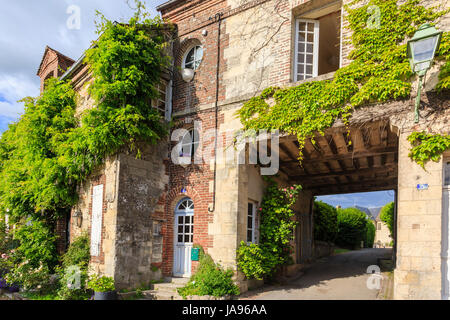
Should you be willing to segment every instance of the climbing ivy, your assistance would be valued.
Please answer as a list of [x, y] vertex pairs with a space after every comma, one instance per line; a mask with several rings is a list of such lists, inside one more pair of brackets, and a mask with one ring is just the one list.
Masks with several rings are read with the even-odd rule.
[[[101, 15], [98, 27], [99, 38], [86, 53], [85, 61], [93, 78], [88, 90], [95, 103], [94, 107], [80, 113], [76, 112], [78, 96], [69, 80], [49, 79], [45, 84], [45, 90], [38, 98], [24, 98], [25, 111], [18, 121], [10, 125], [0, 138], [0, 215], [9, 214], [11, 222], [19, 225], [31, 220], [32, 227], [28, 227], [30, 239], [39, 239], [28, 243], [34, 250], [28, 250], [19, 258], [24, 262], [30, 260], [35, 251], [44, 252], [40, 246], [45, 246], [46, 254], [56, 259], [55, 237], [42, 244], [38, 236], [48, 229], [53, 235], [56, 218], [68, 213], [77, 200], [77, 186], [88, 178], [110, 155], [127, 148], [139, 155], [138, 142], [156, 143], [168, 130], [159, 112], [150, 106], [151, 100], [159, 97], [157, 89], [162, 72], [169, 62], [164, 50], [167, 42], [166, 34], [171, 28], [161, 22], [160, 18], [150, 19], [141, 3], [137, 0], [138, 12], [125, 24], [116, 23], [108, 20]], [[24, 275], [20, 261], [15, 261], [15, 265], [10, 271], [12, 275]], [[16, 279], [21, 283], [27, 279]], [[52, 270], [47, 265], [44, 270]]]
[[[237, 113], [245, 130], [277, 130], [297, 136], [300, 150], [299, 160], [302, 160], [302, 151], [306, 139], [311, 137], [313, 144], [315, 131], [321, 134], [339, 118], [347, 125], [353, 109], [367, 103], [383, 102], [393, 99], [407, 98], [410, 94], [412, 73], [406, 54], [406, 42], [423, 23], [431, 23], [448, 11], [438, 10], [438, 7], [426, 8], [420, 4], [420, 0], [408, 0], [401, 4], [396, 0], [370, 0], [360, 7], [351, 9], [353, 5], [360, 3], [363, 0], [356, 0], [345, 6], [349, 27], [353, 32], [351, 41], [354, 48], [349, 57], [353, 61], [348, 65], [337, 70], [332, 80], [306, 82], [290, 88], [267, 88], [259, 95], [248, 100]], [[446, 61], [441, 71], [438, 90], [448, 89], [450, 82], [450, 63], [449, 54], [450, 40], [448, 32], [444, 34], [437, 57]], [[367, 25], [372, 16], [371, 6], [377, 6], [380, 11], [380, 24], [371, 26]]]
[[46, 83], [45, 90], [39, 98], [24, 98], [25, 112], [18, 122], [11, 124], [0, 140], [0, 213], [8, 210], [12, 219], [30, 215], [36, 219], [53, 218], [66, 211], [77, 201], [76, 186], [87, 178], [107, 157], [125, 146], [132, 150], [136, 150], [136, 142], [143, 141], [154, 143], [162, 136], [166, 134], [166, 126], [157, 110], [150, 107], [151, 100], [158, 97], [157, 87], [163, 68], [167, 66], [168, 59], [164, 52], [166, 41], [164, 35], [166, 29], [159, 18], [151, 19], [140, 9], [138, 14], [134, 15], [127, 24], [121, 24], [110, 21], [100, 15], [101, 22], [98, 26], [99, 38], [87, 52], [85, 61], [89, 66], [93, 79], [88, 89], [95, 102], [95, 107], [76, 115], [75, 110], [78, 97], [68, 80], [49, 79]]
[[287, 264], [290, 260], [291, 248], [290, 241], [297, 222], [292, 219], [295, 214], [292, 207], [297, 200], [297, 196], [302, 186], [296, 185], [287, 188], [280, 188], [274, 181], [269, 179], [269, 185], [267, 188], [260, 207], [257, 214], [260, 215], [260, 232], [259, 243], [246, 243], [242, 241], [238, 250], [238, 254], [237, 263], [241, 271], [245, 274], [247, 278], [254, 278], [259, 279], [271, 277], [280, 265]]
[[412, 159], [424, 168], [425, 163], [430, 160], [437, 162], [440, 158], [442, 153], [450, 148], [450, 134], [442, 135], [423, 132], [413, 132], [408, 138], [408, 140], [412, 146], [409, 155]]

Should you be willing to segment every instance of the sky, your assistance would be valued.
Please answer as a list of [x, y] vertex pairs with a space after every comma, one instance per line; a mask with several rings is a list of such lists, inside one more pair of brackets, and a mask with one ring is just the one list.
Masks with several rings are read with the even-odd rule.
[[[23, 110], [23, 104], [17, 101], [28, 96], [39, 96], [40, 81], [36, 74], [46, 46], [47, 45], [76, 61], [97, 37], [95, 31], [96, 10], [102, 12], [107, 18], [121, 22], [129, 19], [133, 12], [126, 0], [0, 0], [0, 60], [0, 134], [7, 129], [8, 124], [18, 119]], [[379, 207], [393, 200], [393, 191], [384, 192], [359, 193], [350, 195], [341, 195], [318, 197], [323, 201], [335, 206], [340, 205], [344, 207], [356, 205], [367, 207]], [[146, 0], [146, 7], [151, 10], [153, 16], [157, 14], [155, 7], [167, 0]]]
[[340, 205], [343, 208], [351, 207], [355, 205], [368, 208], [382, 207], [389, 202], [394, 201], [394, 193], [393, 189], [388, 191], [381, 191], [371, 192], [357, 193], [347, 194], [331, 195], [321, 196], [317, 197], [317, 200], [320, 200], [334, 206]]
[[[16, 101], [28, 96], [39, 96], [40, 81], [36, 74], [46, 46], [47, 45], [76, 61], [90, 45], [91, 41], [96, 39], [95, 26], [96, 10], [102, 12], [107, 18], [121, 22], [129, 19], [134, 13], [125, 0], [0, 0], [0, 130], [0, 134], [7, 129], [8, 123], [16, 120], [23, 111], [23, 104]], [[157, 14], [155, 7], [167, 0], [145, 0], [147, 8], [151, 10], [153, 16]], [[130, 1], [130, 6], [135, 2]]]

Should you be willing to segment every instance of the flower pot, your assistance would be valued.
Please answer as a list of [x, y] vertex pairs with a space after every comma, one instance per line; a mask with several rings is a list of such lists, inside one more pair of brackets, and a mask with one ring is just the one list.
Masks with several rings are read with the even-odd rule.
[[18, 292], [20, 291], [20, 287], [17, 285], [13, 284], [8, 287], [8, 291], [12, 293]]
[[94, 292], [94, 300], [117, 300], [117, 292], [115, 291], [110, 291], [106, 292]]

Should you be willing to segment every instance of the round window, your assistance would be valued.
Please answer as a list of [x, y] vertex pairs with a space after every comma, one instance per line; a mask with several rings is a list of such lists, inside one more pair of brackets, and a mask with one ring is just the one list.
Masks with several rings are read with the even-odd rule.
[[202, 60], [203, 56], [203, 49], [200, 45], [196, 45], [189, 50], [184, 59], [183, 64], [183, 68], [187, 68], [195, 70], [198, 68]]

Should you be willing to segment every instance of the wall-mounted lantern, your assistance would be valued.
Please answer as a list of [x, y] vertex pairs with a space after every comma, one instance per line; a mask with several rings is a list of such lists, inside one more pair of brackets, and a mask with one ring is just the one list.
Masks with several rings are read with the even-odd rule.
[[75, 219], [77, 227], [79, 227], [79, 229], [82, 225], [82, 219], [83, 219], [81, 210], [78, 209], [74, 212], [73, 217]]
[[418, 109], [420, 105], [420, 98], [423, 79], [428, 69], [431, 67], [435, 54], [439, 47], [442, 31], [438, 30], [429, 24], [423, 24], [417, 31], [407, 44], [407, 54], [410, 61], [411, 68], [413, 72], [418, 74], [419, 80], [418, 88], [415, 107], [415, 123], [419, 122], [419, 114]]
[[182, 68], [181, 74], [184, 81], [188, 83], [192, 81], [194, 77], [195, 73], [196, 72], [192, 69], [188, 68], [184, 68], [183, 70]]

